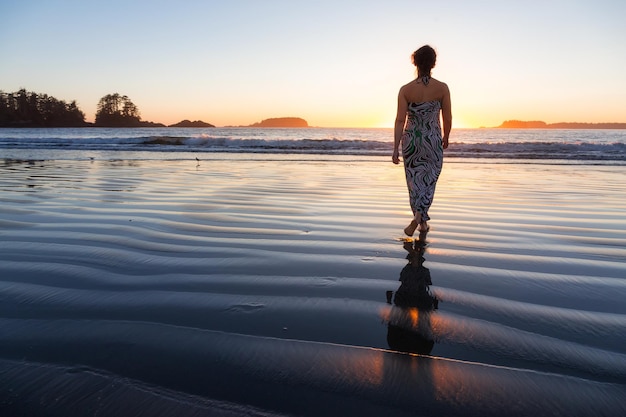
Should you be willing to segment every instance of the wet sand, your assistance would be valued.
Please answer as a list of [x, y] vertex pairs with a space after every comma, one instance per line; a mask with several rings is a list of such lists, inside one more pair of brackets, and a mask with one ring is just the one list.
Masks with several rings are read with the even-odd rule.
[[107, 160], [95, 152], [95, 160], [0, 161], [0, 411], [61, 416], [80, 408], [84, 415], [494, 415], [620, 415], [626, 413], [626, 187], [621, 166], [447, 160], [436, 194], [429, 234], [408, 239], [401, 234], [411, 217], [402, 169], [380, 158], [206, 154], [199, 161]]

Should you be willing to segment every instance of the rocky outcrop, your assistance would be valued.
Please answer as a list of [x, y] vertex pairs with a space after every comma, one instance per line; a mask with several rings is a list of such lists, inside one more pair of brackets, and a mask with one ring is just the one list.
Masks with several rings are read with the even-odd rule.
[[297, 128], [308, 127], [307, 121], [301, 118], [293, 117], [283, 117], [279, 118], [274, 118], [266, 119], [258, 123], [255, 123], [249, 126], [251, 127], [276, 127]]
[[192, 121], [186, 119], [182, 121], [175, 124], [170, 125], [167, 127], [182, 127], [201, 128], [211, 128], [215, 127], [215, 126], [209, 123], [204, 122], [200, 120]]
[[548, 124], [542, 121], [530, 121], [508, 120], [502, 123], [498, 128], [525, 129], [539, 128], [540, 129], [626, 129], [626, 123], [591, 123], [569, 122], [564, 122]]

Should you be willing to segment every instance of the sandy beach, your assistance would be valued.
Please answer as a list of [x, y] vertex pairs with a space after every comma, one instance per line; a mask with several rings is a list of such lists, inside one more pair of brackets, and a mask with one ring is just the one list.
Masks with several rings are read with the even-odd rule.
[[[514, 162], [446, 159], [431, 211], [431, 231], [412, 240], [401, 235], [411, 216], [402, 168], [381, 157], [207, 154], [196, 160], [112, 160], [92, 151], [94, 160], [0, 160], [0, 409], [8, 415], [65, 416], [76, 410], [87, 416], [219, 415], [500, 416], [616, 416], [626, 414], [626, 191], [623, 165]], [[428, 308], [395, 303], [405, 292], [436, 302]], [[401, 290], [400, 274], [416, 281]]]

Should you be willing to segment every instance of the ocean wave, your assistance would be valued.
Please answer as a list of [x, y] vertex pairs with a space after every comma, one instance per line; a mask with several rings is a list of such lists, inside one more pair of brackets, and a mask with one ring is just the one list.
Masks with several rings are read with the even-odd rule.
[[[265, 132], [259, 129], [255, 131], [233, 131], [221, 130], [214, 133], [168, 134], [159, 131], [154, 134], [141, 130], [134, 132], [130, 130], [110, 131], [84, 134], [57, 132], [28, 135], [20, 134], [0, 136], [0, 149], [41, 150], [164, 152], [203, 152], [305, 154], [361, 155], [388, 156], [392, 145], [389, 132], [363, 133], [348, 130], [344, 132], [330, 131], [323, 133], [316, 131], [275, 131]], [[473, 132], [459, 135], [458, 139], [452, 141], [446, 152], [446, 156], [462, 158], [519, 159], [545, 159], [611, 161], [626, 161], [626, 143], [619, 138], [602, 140], [592, 137], [582, 140], [577, 136], [573, 138], [549, 136], [543, 139], [513, 136], [498, 138], [488, 135], [481, 139]]]
[[594, 143], [584, 142], [576, 143], [554, 142], [514, 142], [510, 143], [463, 143], [451, 144], [447, 155], [460, 157], [505, 158], [528, 159], [568, 159], [591, 160], [611, 160], [622, 161], [626, 160], [626, 144], [617, 142], [613, 143]]

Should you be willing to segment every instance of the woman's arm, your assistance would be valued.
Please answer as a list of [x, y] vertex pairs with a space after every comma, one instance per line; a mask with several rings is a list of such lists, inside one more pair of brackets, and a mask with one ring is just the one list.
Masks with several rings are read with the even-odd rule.
[[405, 125], [406, 119], [406, 115], [408, 107], [408, 103], [404, 95], [403, 89], [400, 89], [398, 96], [398, 100], [397, 113], [394, 126], [394, 145], [392, 157], [392, 161], [395, 165], [399, 163], [399, 149], [403, 131]]
[[441, 105], [442, 109], [443, 127], [443, 135], [442, 140], [443, 148], [446, 149], [449, 143], [449, 137], [451, 129], [452, 123], [452, 118], [451, 105], [450, 92], [446, 84], [444, 84], [444, 93]]

